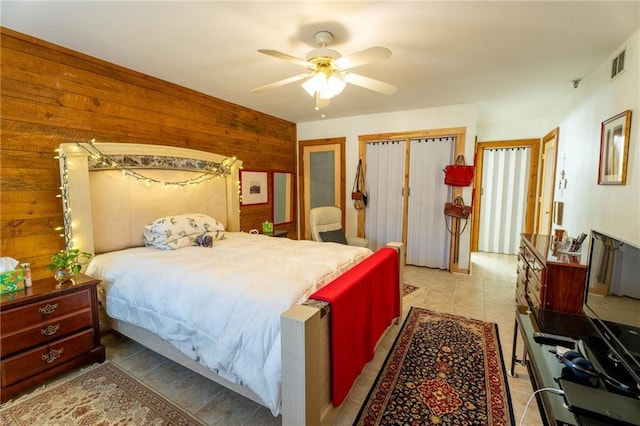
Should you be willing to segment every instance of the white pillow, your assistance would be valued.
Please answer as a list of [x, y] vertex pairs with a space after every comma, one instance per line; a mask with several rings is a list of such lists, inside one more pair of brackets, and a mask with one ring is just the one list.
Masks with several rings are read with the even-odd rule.
[[197, 236], [204, 234], [210, 235], [214, 239], [220, 240], [224, 238], [224, 227], [221, 223], [207, 215], [198, 213], [170, 216], [159, 218], [149, 225], [144, 226], [143, 231], [144, 241], [146, 246], [162, 249], [176, 249], [188, 246], [195, 245]]

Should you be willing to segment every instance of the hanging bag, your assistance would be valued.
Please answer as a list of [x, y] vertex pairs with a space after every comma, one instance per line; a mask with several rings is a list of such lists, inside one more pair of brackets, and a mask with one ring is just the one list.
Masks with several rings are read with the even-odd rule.
[[364, 175], [362, 171], [362, 162], [360, 158], [357, 168], [356, 174], [352, 191], [351, 197], [354, 202], [354, 207], [357, 209], [363, 209], [366, 207], [368, 200], [368, 196], [364, 190], [365, 186], [364, 179]]
[[446, 185], [462, 187], [470, 186], [472, 184], [474, 176], [474, 166], [469, 166], [465, 164], [465, 159], [463, 155], [458, 155], [454, 165], [447, 165], [443, 171], [445, 172], [444, 181]]
[[[464, 201], [461, 195], [455, 197], [454, 202], [446, 202], [444, 207], [445, 223], [447, 229], [452, 236], [457, 236], [452, 232], [446, 217], [450, 217], [452, 221], [457, 219], [458, 223], [457, 232], [458, 236], [462, 234], [465, 230], [467, 226], [468, 222], [468, 218], [472, 211], [472, 206], [465, 205]], [[461, 230], [459, 228], [459, 222], [461, 219], [465, 219], [465, 223]]]
[[472, 211], [472, 207], [465, 205], [464, 201], [462, 196], [456, 196], [453, 202], [445, 202], [444, 212], [445, 216], [456, 217], [456, 218], [467, 219]]

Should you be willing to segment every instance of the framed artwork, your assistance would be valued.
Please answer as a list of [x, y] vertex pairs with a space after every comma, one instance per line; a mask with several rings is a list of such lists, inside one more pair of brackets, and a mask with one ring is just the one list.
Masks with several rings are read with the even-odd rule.
[[249, 205], [264, 204], [268, 203], [268, 172], [264, 171], [250, 171], [240, 170], [241, 192], [241, 205]]
[[631, 110], [627, 110], [602, 122], [601, 129], [601, 140], [599, 166], [598, 180], [598, 184], [603, 185], [626, 185], [626, 177], [629, 139], [630, 135]]

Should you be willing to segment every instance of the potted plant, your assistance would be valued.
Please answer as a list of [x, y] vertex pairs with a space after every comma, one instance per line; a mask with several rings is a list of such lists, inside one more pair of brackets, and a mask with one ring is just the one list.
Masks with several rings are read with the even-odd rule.
[[70, 281], [74, 282], [83, 265], [87, 263], [92, 256], [92, 253], [82, 252], [78, 249], [65, 249], [58, 253], [51, 256], [51, 262], [48, 266], [49, 269], [54, 270], [54, 277], [58, 282], [59, 285], [65, 282]]

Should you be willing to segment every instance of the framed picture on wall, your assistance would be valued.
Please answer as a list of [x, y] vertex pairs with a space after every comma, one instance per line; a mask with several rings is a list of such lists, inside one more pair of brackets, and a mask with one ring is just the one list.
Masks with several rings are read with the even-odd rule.
[[598, 180], [598, 184], [605, 185], [622, 185], [626, 184], [627, 161], [631, 119], [631, 110], [627, 110], [602, 122], [601, 127], [601, 139]]
[[264, 204], [268, 203], [268, 172], [264, 171], [250, 171], [240, 170], [241, 192], [241, 205], [249, 205]]

